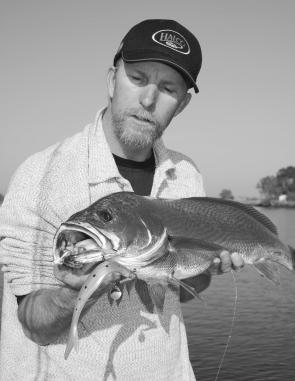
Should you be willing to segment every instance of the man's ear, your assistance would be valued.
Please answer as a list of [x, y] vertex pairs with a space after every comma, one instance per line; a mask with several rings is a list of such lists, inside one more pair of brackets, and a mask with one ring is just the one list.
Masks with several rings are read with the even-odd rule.
[[115, 77], [117, 68], [113, 66], [109, 68], [107, 76], [107, 82], [108, 94], [111, 99], [112, 99], [114, 91], [115, 85]]
[[185, 95], [184, 99], [181, 102], [176, 110], [174, 114], [174, 117], [181, 113], [184, 109], [189, 103], [191, 99], [192, 96], [190, 92], [189, 94], [188, 91]]

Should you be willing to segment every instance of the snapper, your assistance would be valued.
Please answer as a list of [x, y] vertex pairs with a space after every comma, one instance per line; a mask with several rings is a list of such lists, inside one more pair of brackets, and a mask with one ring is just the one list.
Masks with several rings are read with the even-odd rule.
[[78, 350], [77, 326], [81, 312], [88, 299], [94, 292], [103, 293], [116, 281], [131, 281], [137, 278], [145, 281], [148, 285], [151, 297], [158, 310], [162, 311], [165, 295], [165, 289], [170, 286], [181, 286], [197, 297], [196, 291], [181, 280], [204, 273], [222, 250], [240, 253], [246, 264], [252, 265], [263, 275], [276, 284], [280, 283], [277, 263], [294, 272], [295, 250], [279, 240], [276, 227], [268, 218], [250, 206], [233, 201], [204, 197], [171, 200], [139, 196], [131, 192], [118, 192], [107, 196], [95, 202], [85, 209], [76, 213], [60, 226], [54, 238], [54, 264], [63, 264], [73, 268], [83, 268], [85, 263], [93, 263], [94, 268], [81, 288], [73, 316], [65, 357], [66, 359], [74, 346]]

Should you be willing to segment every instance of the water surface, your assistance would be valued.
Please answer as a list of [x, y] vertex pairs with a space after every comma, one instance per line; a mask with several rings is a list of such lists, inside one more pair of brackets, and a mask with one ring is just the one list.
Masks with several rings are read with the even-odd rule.
[[[281, 285], [277, 287], [267, 280], [261, 277], [252, 267], [249, 266], [235, 274], [238, 296], [235, 322], [230, 342], [218, 380], [223, 381], [295, 381], [295, 375], [295, 277], [285, 269], [280, 268], [281, 276]], [[215, 276], [209, 288], [201, 294], [206, 298], [207, 305], [203, 305], [199, 300], [194, 300], [185, 305], [183, 309], [187, 330], [191, 360], [198, 380], [203, 381], [215, 380], [219, 364], [230, 332], [235, 298], [235, 286], [231, 273], [220, 276]], [[281, 209], [268, 209], [262, 208], [262, 212], [272, 219], [278, 228], [281, 239], [295, 247], [295, 210]]]

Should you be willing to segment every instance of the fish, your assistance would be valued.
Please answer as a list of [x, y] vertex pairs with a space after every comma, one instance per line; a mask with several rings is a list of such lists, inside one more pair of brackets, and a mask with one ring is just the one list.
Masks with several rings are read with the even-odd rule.
[[[194, 296], [198, 296], [197, 292], [183, 280], [206, 272], [223, 250], [239, 253], [246, 264], [253, 265], [257, 271], [275, 284], [279, 284], [278, 264], [294, 272], [295, 262], [295, 250], [280, 240], [275, 225], [264, 215], [252, 207], [235, 201], [208, 197], [198, 197], [178, 199], [161, 199], [137, 195], [132, 192], [117, 192], [101, 198], [86, 208], [74, 214], [60, 226], [54, 239], [54, 262], [58, 264], [62, 263], [71, 267], [81, 268], [87, 263], [97, 264], [87, 279], [88, 284], [87, 289], [104, 291], [112, 273], [119, 274], [127, 281], [137, 279], [143, 280], [148, 284], [151, 297], [158, 310], [162, 310], [167, 287], [174, 286], [183, 287]], [[83, 308], [90, 294], [81, 288], [81, 301], [78, 310]], [[83, 248], [83, 242], [91, 242], [90, 249]], [[78, 325], [77, 313], [75, 314], [74, 325]], [[70, 335], [70, 341], [75, 343], [74, 334]], [[78, 347], [71, 344], [69, 348]]]
[[[271, 263], [277, 263], [292, 271], [294, 267], [294, 249], [279, 240], [277, 229], [271, 220], [251, 206], [234, 201], [208, 197], [198, 197], [178, 199], [162, 199], [145, 196], [139, 196], [132, 192], [117, 192], [104, 197], [95, 202], [88, 207], [76, 213], [60, 226], [55, 235], [53, 244], [54, 256], [54, 264], [63, 263], [69, 266], [82, 266], [86, 263], [99, 262], [115, 257], [123, 264], [151, 263], [166, 253], [168, 244], [173, 240], [179, 247], [190, 239], [191, 245], [201, 243], [202, 247], [207, 243], [219, 246], [220, 250], [240, 253], [246, 264], [254, 265], [269, 278], [276, 280], [276, 274], [271, 271]], [[82, 246], [76, 251], [76, 247], [82, 240], [90, 239], [93, 243], [91, 250], [84, 251]]]

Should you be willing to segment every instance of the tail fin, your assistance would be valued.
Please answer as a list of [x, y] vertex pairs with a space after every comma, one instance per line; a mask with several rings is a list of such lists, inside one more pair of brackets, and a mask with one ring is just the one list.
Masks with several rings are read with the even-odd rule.
[[292, 264], [293, 268], [294, 271], [295, 269], [295, 249], [293, 247], [289, 246], [290, 251], [291, 255]]
[[78, 352], [79, 346], [79, 340], [77, 330], [77, 326], [75, 326], [70, 328], [69, 337], [64, 355], [65, 360], [67, 359], [73, 348], [74, 347], [76, 351], [77, 352]]

